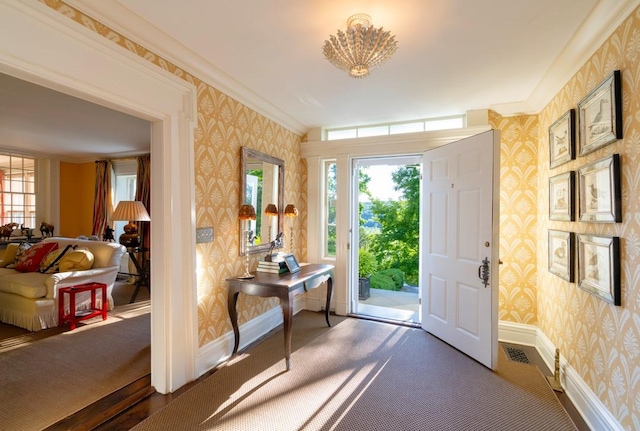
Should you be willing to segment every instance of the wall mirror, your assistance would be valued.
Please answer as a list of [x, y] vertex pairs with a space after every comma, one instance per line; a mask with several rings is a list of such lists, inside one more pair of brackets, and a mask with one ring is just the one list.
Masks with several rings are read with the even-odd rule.
[[[246, 252], [251, 254], [269, 251], [270, 242], [274, 240], [279, 232], [283, 232], [284, 222], [283, 218], [284, 194], [284, 161], [249, 148], [241, 147], [241, 205], [252, 204], [256, 211], [256, 221], [250, 220], [247, 233], [240, 225], [240, 254], [244, 256]], [[271, 216], [264, 212], [271, 203], [277, 207], [277, 216]]]

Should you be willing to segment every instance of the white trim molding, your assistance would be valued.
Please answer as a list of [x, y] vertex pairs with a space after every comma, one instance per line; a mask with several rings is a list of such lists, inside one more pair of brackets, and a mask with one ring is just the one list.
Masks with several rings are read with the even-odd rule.
[[196, 119], [197, 92], [193, 85], [167, 72], [37, 1], [0, 0], [0, 72], [151, 121], [151, 211], [153, 226], [151, 233], [151, 269], [154, 279], [154, 293], [151, 300], [151, 383], [160, 394], [172, 392], [195, 378], [195, 364], [198, 345], [197, 336], [196, 267], [194, 218], [195, 213], [193, 151], [193, 129]]
[[[561, 383], [565, 392], [590, 429], [601, 431], [619, 431], [623, 430], [622, 426], [580, 376], [576, 370], [571, 366], [562, 355], [560, 355]], [[556, 347], [546, 335], [537, 326], [499, 321], [499, 340], [503, 342], [533, 346], [537, 349], [546, 364], [552, 371], [555, 367], [555, 355]]]

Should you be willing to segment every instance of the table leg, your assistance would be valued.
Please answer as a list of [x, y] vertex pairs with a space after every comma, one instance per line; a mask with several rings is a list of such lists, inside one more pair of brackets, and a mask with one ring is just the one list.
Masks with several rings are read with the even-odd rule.
[[294, 294], [289, 292], [286, 296], [284, 295], [282, 296], [281, 301], [283, 310], [284, 332], [285, 353], [286, 369], [287, 371], [291, 369], [290, 357], [291, 349], [291, 334], [292, 330], [293, 308]]
[[229, 291], [228, 296], [228, 311], [234, 333], [234, 347], [232, 353], [233, 356], [237, 353], [239, 345], [239, 329], [237, 321], [237, 313], [236, 306], [238, 298], [239, 292], [235, 292]]
[[333, 278], [334, 277], [330, 276], [327, 280], [327, 294], [325, 311], [325, 315], [326, 321], [328, 326], [331, 327], [331, 324], [329, 320], [330, 309], [330, 305], [332, 297], [333, 289]]

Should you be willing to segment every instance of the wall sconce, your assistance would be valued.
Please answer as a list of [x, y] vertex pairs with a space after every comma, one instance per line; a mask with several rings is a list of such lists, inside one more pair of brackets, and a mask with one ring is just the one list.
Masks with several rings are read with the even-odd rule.
[[245, 254], [245, 261], [244, 263], [245, 269], [244, 273], [236, 278], [248, 279], [255, 278], [249, 271], [249, 250], [250, 242], [249, 237], [248, 220], [256, 220], [256, 213], [253, 205], [246, 204], [241, 206], [238, 217], [243, 226], [243, 237], [246, 243]]
[[124, 233], [118, 238], [121, 244], [128, 248], [134, 248], [140, 246], [140, 237], [138, 234], [138, 227], [132, 222], [137, 221], [150, 221], [150, 217], [144, 205], [141, 201], [120, 201], [112, 215], [112, 220], [117, 221], [130, 221], [127, 225], [124, 226]]
[[276, 205], [274, 204], [268, 204], [264, 212], [265, 215], [269, 216], [269, 233], [268, 238], [270, 243], [272, 241], [273, 235], [272, 225], [273, 217], [277, 217], [278, 215], [278, 210]]
[[289, 252], [293, 254], [294, 249], [293, 228], [294, 218], [298, 216], [298, 211], [294, 204], [288, 204], [285, 208], [284, 214], [286, 218], [290, 220], [289, 224], [290, 230], [290, 247]]

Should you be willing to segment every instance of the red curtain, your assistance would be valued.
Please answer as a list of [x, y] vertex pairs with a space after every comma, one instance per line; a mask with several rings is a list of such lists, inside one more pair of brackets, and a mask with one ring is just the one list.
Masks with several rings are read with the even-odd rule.
[[[137, 167], [136, 190], [136, 200], [142, 202], [151, 218], [150, 203], [150, 154], [137, 157]], [[141, 244], [146, 248], [150, 248], [150, 222], [138, 222], [138, 231], [142, 239]]]
[[96, 161], [96, 178], [94, 200], [94, 208], [92, 234], [102, 238], [108, 223], [108, 218], [113, 211], [113, 206], [111, 188], [111, 173], [112, 169], [110, 161]]

